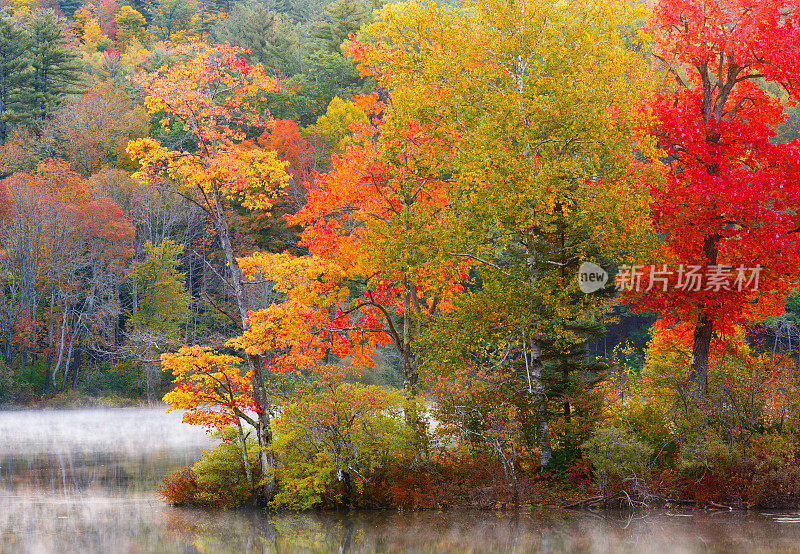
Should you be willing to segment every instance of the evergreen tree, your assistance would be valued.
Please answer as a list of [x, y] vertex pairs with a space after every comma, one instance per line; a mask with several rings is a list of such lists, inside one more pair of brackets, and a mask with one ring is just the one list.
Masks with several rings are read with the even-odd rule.
[[306, 22], [319, 16], [322, 10], [329, 2], [326, 0], [319, 1], [315, 0], [266, 0], [264, 4], [268, 9], [281, 15], [295, 24]]
[[83, 91], [80, 50], [74, 46], [65, 29], [63, 21], [50, 8], [32, 11], [26, 22], [27, 31], [30, 39], [29, 59], [33, 70], [32, 80], [33, 96], [33, 116], [38, 119], [45, 119], [52, 116], [58, 106], [71, 94], [76, 94]]
[[136, 312], [128, 322], [128, 339], [127, 352], [131, 359], [141, 368], [143, 380], [149, 401], [153, 401], [155, 389], [161, 385], [164, 377], [160, 367], [159, 357], [161, 353], [177, 346], [182, 340], [184, 326], [189, 316], [190, 295], [185, 286], [185, 275], [177, 271], [176, 266], [177, 260], [184, 247], [168, 239], [155, 246], [148, 242], [145, 246], [147, 257], [143, 262], [136, 263], [134, 268], [137, 298]]
[[82, 4], [82, 0], [59, 0], [58, 2], [59, 6], [64, 14], [68, 17], [72, 17], [74, 14]]
[[157, 0], [154, 7], [151, 12], [152, 17], [149, 31], [158, 39], [164, 41], [172, 40], [174, 36], [181, 32], [186, 33], [193, 32], [196, 21], [194, 17], [198, 12], [200, 6], [196, 0]]
[[367, 94], [372, 91], [373, 85], [366, 79], [361, 77], [355, 63], [336, 52], [320, 50], [313, 53], [304, 60], [306, 72], [297, 74], [282, 82], [282, 90], [278, 92], [268, 92], [263, 95], [267, 100], [267, 105], [273, 117], [280, 119], [291, 119], [303, 126], [313, 125], [320, 116], [324, 114], [334, 97], [350, 98], [355, 94]]
[[337, 0], [326, 7], [326, 21], [312, 25], [312, 35], [319, 41], [322, 48], [332, 52], [339, 52], [341, 44], [348, 38], [349, 34], [357, 32], [363, 25], [371, 22], [373, 11], [380, 8], [385, 3], [381, 0]]
[[29, 109], [31, 98], [30, 90], [32, 71], [29, 62], [26, 58], [26, 54], [29, 47], [29, 40], [25, 32], [18, 27], [10, 10], [6, 9], [0, 12], [0, 141], [4, 142], [8, 132], [8, 122], [25, 118]]
[[587, 344], [605, 332], [604, 326], [595, 320], [572, 319], [567, 321], [555, 322], [559, 332], [542, 338], [542, 359], [544, 367], [545, 396], [558, 407], [556, 413], [551, 413], [551, 421], [558, 417], [563, 418], [563, 430], [561, 438], [554, 450], [554, 461], [563, 463], [577, 456], [581, 444], [590, 439], [592, 426], [583, 423], [587, 420], [591, 420], [594, 415], [591, 410], [598, 407], [592, 405], [593, 387], [603, 379], [604, 373], [610, 367], [605, 360], [590, 356]]
[[212, 31], [213, 42], [226, 43], [247, 48], [252, 52], [245, 57], [250, 64], [261, 63], [267, 73], [283, 77], [294, 75], [300, 68], [298, 37], [291, 24], [278, 14], [259, 4], [237, 4], [225, 20], [216, 25]]

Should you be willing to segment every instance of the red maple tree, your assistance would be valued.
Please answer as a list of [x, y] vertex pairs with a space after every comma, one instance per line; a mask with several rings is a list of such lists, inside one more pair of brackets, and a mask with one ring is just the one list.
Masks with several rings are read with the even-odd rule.
[[[656, 36], [655, 58], [666, 71], [665, 85], [652, 101], [656, 138], [667, 157], [671, 175], [653, 189], [652, 218], [657, 231], [664, 234], [669, 263], [680, 264], [669, 278], [639, 295], [640, 307], [658, 311], [665, 318], [694, 324], [690, 379], [700, 394], [706, 391], [709, 351], [714, 332], [724, 333], [738, 323], [781, 309], [786, 293], [799, 274], [797, 203], [800, 187], [796, 178], [800, 156], [800, 143], [774, 144], [775, 127], [787, 119], [785, 108], [800, 98], [796, 85], [800, 80], [800, 2], [721, 0], [662, 0], [655, 6], [649, 26]], [[686, 286], [686, 273], [692, 266], [707, 279], [703, 284]], [[758, 267], [758, 287], [751, 279]]]

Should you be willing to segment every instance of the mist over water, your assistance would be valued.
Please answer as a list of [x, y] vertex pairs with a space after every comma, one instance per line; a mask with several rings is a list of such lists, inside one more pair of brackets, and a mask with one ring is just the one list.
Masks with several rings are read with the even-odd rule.
[[181, 424], [179, 413], [166, 414], [159, 408], [0, 411], [0, 552], [82, 553], [299, 552], [569, 552], [608, 553], [615, 552], [678, 553], [709, 552], [800, 552], [800, 513], [748, 513], [655, 511], [634, 516], [626, 512], [585, 513], [548, 510], [513, 514], [475, 511], [417, 512], [382, 511], [350, 513], [267, 514], [260, 511], [211, 511], [168, 507], [153, 490], [164, 476], [190, 463], [213, 442], [199, 429]]

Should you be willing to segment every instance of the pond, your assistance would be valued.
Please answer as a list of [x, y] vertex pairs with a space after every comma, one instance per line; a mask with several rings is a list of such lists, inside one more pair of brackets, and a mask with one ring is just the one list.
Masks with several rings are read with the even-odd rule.
[[153, 490], [163, 476], [191, 462], [211, 442], [200, 430], [181, 424], [179, 413], [165, 414], [162, 408], [126, 408], [122, 409], [32, 410], [0, 412], [0, 552], [60, 553], [81, 552], [159, 553], [274, 552], [599, 552], [800, 552], [800, 513], [739, 513], [696, 511], [676, 512], [659, 510], [633, 516], [625, 512], [586, 513], [549, 510], [519, 514], [467, 511], [323, 513], [270, 515], [256, 511], [209, 511], [168, 507]]

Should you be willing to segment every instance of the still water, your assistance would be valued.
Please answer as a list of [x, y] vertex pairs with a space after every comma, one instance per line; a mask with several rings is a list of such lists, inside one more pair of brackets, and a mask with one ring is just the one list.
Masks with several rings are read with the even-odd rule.
[[589, 553], [622, 552], [800, 552], [800, 513], [651, 512], [633, 517], [626, 513], [591, 514], [555, 510], [517, 515], [464, 511], [432, 512], [370, 512], [351, 514], [289, 514], [268, 516], [260, 512], [210, 511], [170, 508], [152, 491], [163, 476], [194, 460], [202, 448], [212, 445], [200, 430], [182, 425], [178, 414], [164, 414], [162, 409], [130, 408], [0, 412], [0, 553], [90, 553], [343, 552], [585, 552]]

